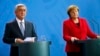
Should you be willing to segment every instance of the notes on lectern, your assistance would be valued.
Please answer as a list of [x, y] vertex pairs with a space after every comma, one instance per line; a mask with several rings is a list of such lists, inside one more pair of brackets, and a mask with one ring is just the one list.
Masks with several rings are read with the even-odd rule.
[[24, 40], [24, 42], [35, 42], [35, 38], [37, 37], [26, 37]]

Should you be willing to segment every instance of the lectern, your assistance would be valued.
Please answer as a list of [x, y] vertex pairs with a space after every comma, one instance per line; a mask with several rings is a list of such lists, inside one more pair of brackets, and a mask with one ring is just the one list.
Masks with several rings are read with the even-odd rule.
[[84, 56], [100, 56], [100, 39], [88, 39], [90, 40], [80, 41], [76, 42], [81, 45], [81, 51], [83, 55]]
[[50, 56], [50, 51], [49, 47], [50, 49], [49, 45], [52, 43], [49, 41], [38, 41], [36, 42], [31, 43], [27, 42], [22, 44], [19, 44], [19, 56]]
[[84, 56], [100, 56], [100, 39], [93, 39], [91, 40], [87, 40], [86, 43], [85, 41], [83, 45], [84, 45], [83, 47], [84, 51], [83, 49], [84, 53], [83, 51]]

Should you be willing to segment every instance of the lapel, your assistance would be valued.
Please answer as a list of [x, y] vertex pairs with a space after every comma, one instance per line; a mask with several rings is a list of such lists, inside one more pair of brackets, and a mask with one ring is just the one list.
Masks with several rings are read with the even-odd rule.
[[17, 22], [18, 21], [14, 20], [14, 27], [19, 35], [19, 36], [24, 37], [21, 32]]

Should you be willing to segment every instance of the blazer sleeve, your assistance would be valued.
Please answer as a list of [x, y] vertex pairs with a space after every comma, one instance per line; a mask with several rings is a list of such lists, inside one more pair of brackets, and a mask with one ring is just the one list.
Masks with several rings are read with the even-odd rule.
[[87, 28], [87, 36], [91, 38], [97, 38], [97, 35], [96, 34], [91, 31], [93, 30], [90, 30], [89, 24], [88, 26], [86, 19], [85, 21]]
[[11, 37], [11, 31], [10, 24], [7, 23], [5, 27], [5, 30], [3, 38], [3, 42], [8, 44], [12, 44], [15, 43], [15, 38]]
[[70, 37], [69, 32], [70, 32], [68, 26], [64, 20], [63, 27], [63, 37], [65, 41], [71, 41], [71, 35]]
[[32, 37], [36, 37], [35, 41], [36, 40], [37, 40], [38, 37], [37, 36], [34, 25], [32, 23]]

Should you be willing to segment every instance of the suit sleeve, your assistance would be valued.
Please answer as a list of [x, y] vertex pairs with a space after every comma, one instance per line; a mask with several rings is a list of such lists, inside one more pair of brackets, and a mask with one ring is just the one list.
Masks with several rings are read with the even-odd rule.
[[32, 23], [32, 37], [36, 37], [36, 41], [37, 39], [37, 35], [35, 31], [35, 28]]
[[63, 26], [63, 37], [65, 41], [71, 41], [71, 36], [69, 34], [70, 31], [69, 31], [68, 27], [64, 21]]
[[5, 30], [3, 38], [3, 42], [9, 44], [13, 44], [15, 42], [15, 38], [12, 38], [11, 35], [11, 29], [9, 24], [6, 24]]
[[87, 20], [85, 20], [87, 28], [87, 36], [91, 38], [97, 38], [97, 35], [90, 30], [89, 26], [86, 21]]

